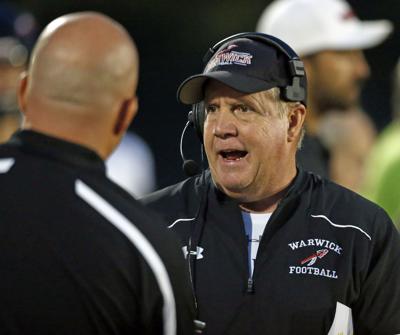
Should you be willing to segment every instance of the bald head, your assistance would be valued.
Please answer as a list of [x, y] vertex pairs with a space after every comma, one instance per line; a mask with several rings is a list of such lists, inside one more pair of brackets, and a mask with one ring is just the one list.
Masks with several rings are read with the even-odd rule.
[[[135, 92], [138, 80], [138, 55], [136, 47], [126, 30], [118, 23], [105, 15], [94, 12], [82, 12], [62, 16], [51, 22], [41, 34], [33, 51], [27, 74], [27, 80], [21, 84], [20, 104], [26, 118], [25, 127], [37, 130], [75, 142], [86, 144], [88, 135], [98, 140], [89, 146], [100, 145], [98, 138], [114, 135], [121, 138], [120, 129], [126, 129], [132, 116], [128, 121], [124, 119], [132, 101], [136, 104]], [[90, 134], [79, 128], [90, 125]], [[114, 138], [112, 146], [118, 144]], [[109, 152], [113, 149], [109, 143]]]
[[99, 13], [88, 12], [65, 15], [55, 20], [48, 25], [40, 36], [32, 55], [32, 60], [29, 67], [30, 77], [28, 89], [49, 99], [79, 105], [107, 103], [116, 93], [128, 96], [133, 93], [136, 87], [138, 74], [138, 58], [135, 45], [125, 30], [118, 23]]

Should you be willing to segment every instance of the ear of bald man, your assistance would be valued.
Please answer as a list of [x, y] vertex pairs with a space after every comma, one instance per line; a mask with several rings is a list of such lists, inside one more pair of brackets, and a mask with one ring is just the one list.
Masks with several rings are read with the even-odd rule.
[[[20, 80], [18, 89], [17, 94], [18, 104], [21, 111], [23, 115], [25, 115], [26, 105], [26, 99], [27, 83], [28, 78], [27, 80], [28, 75], [26, 71], [23, 71], [20, 76]], [[26, 118], [23, 120], [24, 124], [26, 122]]]
[[127, 99], [122, 102], [118, 113], [116, 119], [114, 129], [114, 134], [118, 136], [124, 134], [127, 130], [130, 124], [136, 115], [138, 110], [138, 101], [137, 97], [132, 97], [134, 98]]

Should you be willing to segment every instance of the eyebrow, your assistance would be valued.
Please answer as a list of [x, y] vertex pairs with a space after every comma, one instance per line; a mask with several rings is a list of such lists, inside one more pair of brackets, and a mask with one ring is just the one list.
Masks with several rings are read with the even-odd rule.
[[[264, 109], [261, 102], [254, 98], [244, 97], [238, 97], [234, 98], [230, 97], [225, 98], [232, 99], [235, 101], [228, 101], [228, 105], [233, 106], [244, 105], [255, 111], [257, 110], [259, 111], [263, 111]], [[207, 100], [205, 96], [204, 100], [204, 104], [205, 108], [209, 105], [215, 105], [215, 104], [219, 105], [218, 103], [214, 103], [210, 100], [212, 100], [218, 97], [215, 97]]]

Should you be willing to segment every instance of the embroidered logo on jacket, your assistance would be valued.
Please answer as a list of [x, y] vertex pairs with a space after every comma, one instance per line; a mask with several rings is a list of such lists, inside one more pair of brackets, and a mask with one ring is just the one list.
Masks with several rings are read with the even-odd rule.
[[[192, 250], [191, 252], [190, 250], [190, 255], [192, 256], [196, 255], [196, 259], [201, 259], [203, 258], [203, 254], [204, 248], [197, 246], [196, 251]], [[187, 246], [183, 246], [182, 249], [182, 250], [184, 254], [185, 259], [187, 258], [188, 254], [188, 250]]]
[[[337, 280], [338, 276], [335, 270], [320, 267], [324, 264], [323, 258], [331, 252], [341, 255], [343, 251], [342, 247], [335, 243], [324, 239], [314, 238], [312, 239], [295, 241], [288, 243], [289, 248], [293, 251], [297, 251], [303, 248], [308, 247], [313, 250], [310, 255], [304, 258], [303, 257], [299, 259], [297, 264], [293, 265], [289, 265], [289, 275], [307, 275], [320, 276], [329, 278]], [[318, 249], [314, 247], [324, 247]]]
[[328, 249], [320, 249], [322, 250], [317, 250], [317, 252], [304, 259], [301, 261], [301, 265], [303, 265], [306, 263], [308, 263], [307, 266], [311, 266], [312, 265], [316, 262], [318, 258], [320, 259], [324, 257], [329, 251]]

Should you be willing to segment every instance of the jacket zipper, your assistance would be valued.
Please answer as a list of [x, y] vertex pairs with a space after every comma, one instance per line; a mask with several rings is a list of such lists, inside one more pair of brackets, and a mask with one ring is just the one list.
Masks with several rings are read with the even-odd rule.
[[[253, 275], [249, 274], [249, 278], [247, 280], [247, 286], [246, 293], [249, 294], [254, 294], [255, 290], [254, 289], [254, 274], [256, 270], [256, 264], [257, 260], [255, 260], [254, 266]], [[287, 202], [290, 197], [286, 198], [285, 198], [280, 202], [275, 210], [272, 215], [268, 224], [269, 224], [273, 223], [278, 215], [280, 214], [281, 210]], [[263, 237], [260, 242], [261, 245], [261, 243], [263, 239]]]
[[249, 279], [248, 277], [247, 286], [247, 294], [252, 294], [254, 293], [253, 280], [251, 277]]

